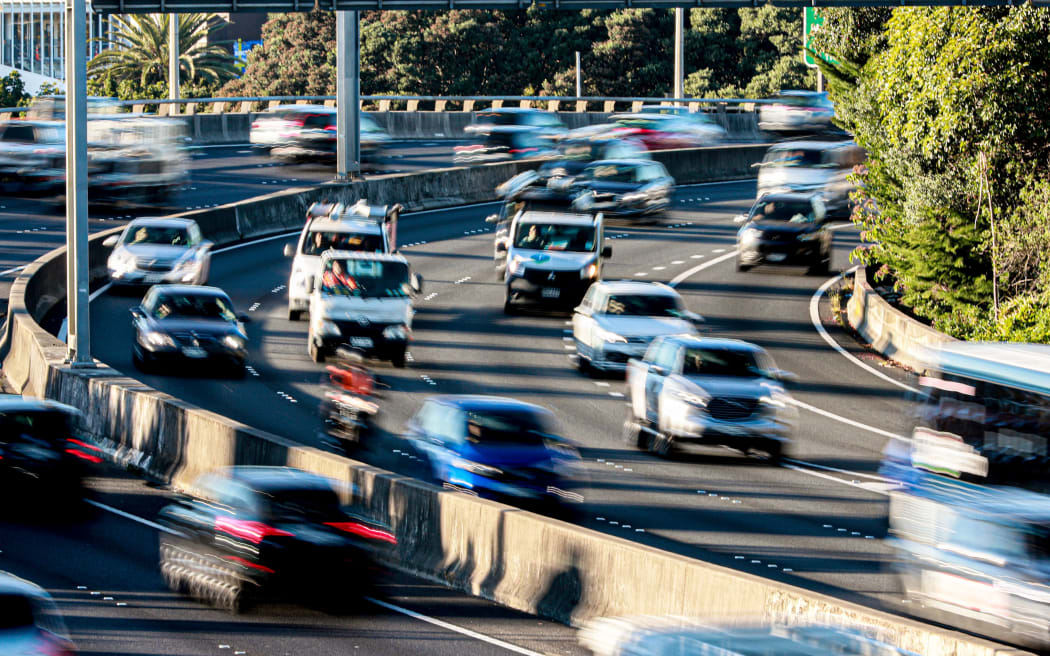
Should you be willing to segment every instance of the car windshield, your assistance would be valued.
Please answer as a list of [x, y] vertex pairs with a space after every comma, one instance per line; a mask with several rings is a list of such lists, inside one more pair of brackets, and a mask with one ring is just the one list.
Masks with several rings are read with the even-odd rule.
[[768, 152], [763, 161], [763, 166], [776, 168], [789, 167], [832, 167], [836, 166], [827, 151], [820, 149], [803, 149], [779, 149]]
[[175, 295], [167, 294], [157, 298], [152, 315], [157, 319], [214, 319], [229, 322], [235, 321], [236, 317], [228, 300], [220, 296], [212, 295]]
[[321, 291], [325, 294], [366, 298], [395, 297], [406, 297], [410, 295], [411, 289], [407, 264], [403, 262], [366, 259], [332, 259], [327, 261], [322, 276]]
[[334, 490], [313, 488], [299, 489], [290, 488], [266, 491], [266, 496], [268, 500], [268, 512], [271, 518], [288, 520], [305, 519], [316, 521], [331, 521], [339, 517], [341, 513], [338, 497]]
[[519, 224], [517, 236], [514, 244], [516, 248], [538, 250], [585, 252], [595, 250], [595, 228], [591, 226], [583, 226], [579, 225], [523, 223]]
[[810, 223], [816, 221], [816, 215], [813, 205], [809, 202], [771, 201], [766, 202], [760, 202], [753, 208], [750, 219], [754, 221], [780, 221], [794, 223]]
[[308, 255], [319, 255], [323, 252], [330, 249], [351, 251], [384, 252], [382, 235], [376, 234], [323, 231], [310, 231], [303, 243], [302, 253]]
[[65, 412], [40, 410], [8, 413], [0, 413], [0, 441], [7, 441], [20, 437], [24, 438], [28, 437], [43, 441], [49, 444], [56, 444], [67, 438], [70, 433], [69, 422]]
[[639, 166], [627, 165], [602, 164], [604, 165], [592, 166], [587, 167], [583, 173], [582, 178], [604, 182], [613, 182], [630, 183], [639, 181], [644, 177]]
[[680, 305], [675, 297], [667, 295], [641, 295], [637, 294], [625, 295], [620, 294], [609, 297], [605, 314], [627, 316], [662, 316], [678, 317], [682, 314]]
[[830, 108], [833, 106], [826, 94], [801, 94], [797, 95], [791, 94], [776, 96], [775, 101], [781, 104], [795, 106], [820, 107]]
[[473, 443], [490, 444], [509, 444], [539, 446], [543, 444], [545, 435], [551, 433], [546, 417], [539, 413], [527, 410], [514, 410], [494, 411], [486, 410], [482, 412], [468, 412], [467, 423], [468, 427], [467, 439]]
[[32, 603], [26, 596], [14, 594], [0, 594], [0, 630], [8, 630], [29, 627], [35, 625]]
[[186, 246], [190, 244], [190, 239], [188, 230], [182, 227], [162, 226], [137, 226], [127, 231], [125, 238], [125, 244], [152, 244], [163, 245]]
[[759, 377], [766, 376], [767, 372], [761, 367], [754, 352], [748, 350], [718, 347], [706, 347], [702, 348], [687, 348], [685, 355], [683, 369], [683, 375], [725, 376], [740, 377]]
[[652, 131], [663, 131], [666, 127], [668, 118], [655, 113], [652, 117], [639, 117], [621, 118], [616, 121], [615, 125], [620, 128], [628, 128]]
[[477, 114], [476, 123], [482, 125], [499, 125], [503, 126], [520, 125], [530, 125], [527, 115], [508, 112], [481, 112]]

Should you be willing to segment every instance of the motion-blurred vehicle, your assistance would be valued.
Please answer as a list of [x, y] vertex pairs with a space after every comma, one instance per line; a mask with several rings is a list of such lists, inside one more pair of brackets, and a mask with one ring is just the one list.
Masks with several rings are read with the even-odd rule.
[[287, 244], [284, 249], [285, 257], [294, 257], [288, 287], [289, 304], [288, 315], [290, 321], [300, 320], [303, 311], [309, 310], [308, 281], [317, 279], [320, 274], [321, 253], [328, 250], [392, 253], [397, 251], [396, 234], [397, 222], [403, 207], [399, 204], [384, 206], [370, 206], [364, 198], [353, 205], [322, 203], [314, 203], [308, 210], [306, 216], [307, 220], [296, 245]]
[[18, 190], [41, 192], [58, 189], [64, 184], [65, 154], [65, 141], [64, 122], [18, 120], [0, 122], [0, 184]]
[[612, 256], [612, 247], [604, 245], [604, 219], [601, 213], [593, 214], [575, 213], [569, 208], [558, 210], [533, 210], [519, 211], [512, 216], [494, 215], [485, 220], [497, 224], [494, 242], [494, 257], [497, 274], [501, 274], [506, 287], [504, 312], [512, 315], [520, 301], [561, 308], [571, 308], [578, 304], [593, 281], [600, 279], [604, 260]]
[[20, 498], [20, 504], [32, 501], [56, 501], [65, 503], [78, 500], [83, 496], [83, 479], [91, 466], [102, 461], [100, 448], [84, 440], [78, 432], [82, 414], [76, 408], [48, 400], [25, 398], [18, 395], [0, 395], [0, 488], [6, 491], [6, 499]]
[[765, 456], [774, 464], [781, 460], [796, 423], [797, 414], [782, 383], [796, 379], [794, 375], [777, 369], [771, 356], [759, 346], [738, 340], [707, 338], [689, 335], [656, 337], [641, 360], [630, 359], [627, 366], [628, 411], [624, 429], [627, 442], [667, 458], [680, 444], [722, 445], [749, 454]]
[[588, 165], [572, 180], [571, 189], [577, 195], [585, 193], [585, 197], [574, 198], [577, 206], [595, 212], [599, 211], [610, 217], [633, 217], [651, 215], [661, 212], [670, 205], [671, 188], [676, 184], [661, 162], [646, 160], [599, 160]]
[[566, 130], [566, 126], [558, 117], [556, 113], [530, 108], [495, 108], [476, 112], [472, 123], [464, 128], [465, 133], [483, 133], [504, 127], [520, 127], [532, 129], [547, 134], [563, 134]]
[[357, 350], [343, 347], [336, 349], [326, 368], [323, 384], [324, 392], [320, 410], [327, 443], [338, 451], [353, 455], [375, 431], [379, 409], [376, 389], [378, 382], [372, 372], [364, 364], [363, 358]]
[[[33, 99], [27, 111], [27, 118], [31, 120], [60, 121], [65, 121], [65, 107], [66, 97], [62, 95], [50, 95], [48, 96], [38, 96]], [[87, 104], [87, 113], [89, 118], [102, 117], [110, 117], [123, 113], [123, 106], [118, 98], [99, 96], [88, 96], [86, 100]]]
[[[334, 161], [337, 155], [338, 134], [337, 127], [337, 114], [335, 108], [317, 107], [290, 114], [283, 119], [284, 124], [274, 142], [270, 144], [270, 156], [284, 162], [327, 162]], [[390, 138], [386, 131], [371, 117], [361, 112], [359, 124], [360, 155], [362, 162], [374, 161], [389, 144]]]
[[319, 105], [296, 105], [280, 105], [270, 109], [266, 112], [257, 116], [250, 126], [249, 139], [252, 146], [268, 152], [271, 147], [282, 143], [284, 136], [299, 128], [303, 127], [305, 117], [312, 112], [323, 114], [330, 112], [330, 108]]
[[764, 130], [779, 132], [802, 131], [825, 131], [833, 128], [834, 107], [827, 93], [804, 90], [783, 90], [770, 101], [759, 106], [759, 127]]
[[728, 137], [728, 132], [711, 115], [703, 111], [690, 111], [689, 107], [666, 105], [643, 105], [638, 113], [647, 114], [653, 114], [673, 116], [692, 122], [701, 130], [712, 135], [716, 141], [725, 141]]
[[612, 133], [617, 136], [640, 140], [650, 150], [661, 150], [709, 146], [724, 140], [726, 135], [725, 130], [716, 124], [672, 114], [646, 113], [620, 114], [611, 117], [613, 121]]
[[319, 276], [307, 279], [309, 310], [308, 352], [313, 362], [322, 362], [340, 346], [346, 345], [376, 359], [390, 360], [398, 369], [405, 366], [413, 313], [413, 297], [422, 290], [422, 278], [411, 271], [408, 261], [399, 254], [327, 250], [321, 255]]
[[32, 655], [71, 656], [77, 652], [60, 613], [50, 595], [42, 587], [4, 571], [0, 571], [0, 654], [7, 656], [28, 656]]
[[106, 261], [111, 281], [114, 286], [145, 286], [164, 283], [206, 284], [210, 268], [210, 255], [213, 243], [204, 239], [196, 222], [185, 218], [137, 218], [128, 223], [122, 234], [108, 236], [102, 245], [114, 248]]
[[924, 354], [925, 369], [918, 380], [920, 390], [911, 441], [906, 451], [887, 462], [887, 473], [906, 481], [913, 470], [990, 485], [1007, 485], [1050, 493], [1050, 446], [1047, 439], [1050, 420], [1050, 345], [1036, 344], [980, 342], [957, 342], [929, 350]]
[[831, 263], [833, 234], [828, 228], [828, 218], [822, 198], [817, 195], [783, 193], [762, 196], [755, 203], [747, 215], [737, 215], [733, 220], [742, 225], [737, 235], [737, 246], [736, 267], [738, 271], [745, 271], [758, 264], [791, 264], [807, 266], [810, 273], [825, 274], [829, 272]]
[[1046, 594], [1050, 583], [1050, 496], [1013, 487], [981, 486], [929, 474], [914, 477], [906, 486], [890, 493], [889, 516], [890, 536], [887, 541], [897, 554], [891, 565], [899, 575], [905, 595], [917, 609], [935, 608], [955, 615], [954, 625], [980, 631], [980, 627], [969, 627], [967, 621], [972, 619], [1003, 627], [1013, 641], [1045, 649], [1050, 643], [1050, 597]]
[[158, 365], [181, 363], [207, 366], [209, 371], [217, 367], [225, 367], [238, 377], [243, 376], [247, 354], [247, 335], [243, 324], [249, 321], [248, 316], [235, 314], [232, 302], [223, 290], [213, 287], [178, 285], [154, 285], [146, 294], [141, 304], [130, 309], [135, 336], [132, 348], [132, 356], [135, 366], [143, 372], [155, 371]]
[[194, 496], [178, 496], [160, 511], [158, 522], [171, 531], [159, 533], [161, 574], [170, 589], [236, 612], [256, 600], [290, 595], [309, 601], [325, 600], [340, 607], [365, 595], [374, 579], [376, 557], [397, 542], [389, 528], [364, 519], [352, 508], [342, 507], [336, 490], [328, 479], [293, 468], [238, 466], [203, 475], [193, 484]]
[[758, 197], [771, 193], [795, 193], [820, 194], [829, 215], [836, 218], [848, 219], [851, 211], [850, 195], [857, 187], [848, 179], [855, 167], [865, 162], [865, 152], [852, 141], [794, 141], [775, 144], [768, 150], [761, 163], [754, 165], [759, 168], [758, 177]]
[[457, 164], [466, 164], [545, 157], [549, 158], [557, 156], [555, 137], [551, 134], [532, 127], [510, 125], [492, 127], [482, 132], [476, 133], [479, 140], [471, 144], [453, 146], [453, 162]]
[[168, 202], [187, 181], [189, 176], [188, 157], [185, 150], [187, 127], [183, 120], [131, 115], [116, 116], [88, 120], [88, 177], [92, 200], [121, 201]]
[[597, 281], [591, 285], [579, 306], [575, 309], [572, 320], [573, 334], [580, 371], [625, 372], [628, 359], [642, 357], [653, 339], [662, 335], [697, 334], [695, 324], [704, 320], [699, 315], [688, 310], [679, 294], [669, 286], [660, 283], [633, 281]]
[[579, 642], [596, 656], [917, 656], [912, 653], [872, 639], [857, 631], [818, 625], [780, 625], [757, 622], [753, 625], [715, 627], [705, 622], [684, 618], [662, 617], [614, 617], [588, 620], [579, 631]]
[[574, 445], [556, 434], [553, 415], [542, 407], [508, 398], [492, 396], [448, 395], [428, 398], [406, 427], [406, 437], [421, 456], [433, 479], [447, 487], [469, 492], [482, 497], [520, 505], [536, 504], [544, 506], [583, 501], [582, 495], [572, 490], [579, 474], [580, 456]]
[[571, 132], [556, 142], [558, 154], [557, 159], [543, 163], [537, 171], [539, 177], [537, 184], [546, 184], [552, 179], [576, 178], [590, 163], [599, 160], [646, 160], [651, 159], [649, 152], [639, 140], [615, 137], [611, 135], [595, 136], [577, 136]]

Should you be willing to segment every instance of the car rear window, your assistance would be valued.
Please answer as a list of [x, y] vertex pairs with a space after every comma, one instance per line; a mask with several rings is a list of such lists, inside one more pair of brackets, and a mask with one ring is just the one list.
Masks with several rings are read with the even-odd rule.
[[265, 493], [268, 498], [268, 515], [275, 519], [306, 519], [319, 521], [330, 520], [338, 516], [340, 512], [340, 505], [338, 497], [334, 490], [314, 488], [298, 489], [282, 489]]
[[7, 630], [34, 626], [33, 604], [25, 595], [5, 594], [0, 594], [0, 630]]
[[474, 443], [487, 444], [509, 444], [538, 446], [543, 444], [545, 435], [550, 433], [549, 421], [541, 414], [526, 410], [514, 411], [508, 410], [495, 412], [487, 410], [483, 412], [468, 412], [467, 439]]
[[24, 435], [51, 443], [57, 443], [69, 437], [70, 433], [69, 419], [65, 413], [58, 411], [26, 411], [22, 412], [0, 413], [0, 440], [8, 441]]

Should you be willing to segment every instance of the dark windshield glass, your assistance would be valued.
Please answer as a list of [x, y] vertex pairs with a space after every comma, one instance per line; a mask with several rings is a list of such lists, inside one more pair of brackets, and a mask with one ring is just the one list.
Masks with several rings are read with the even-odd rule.
[[545, 416], [526, 410], [520, 411], [489, 411], [468, 413], [468, 440], [475, 443], [491, 444], [543, 445], [544, 435], [550, 434]]
[[187, 246], [190, 242], [189, 233], [185, 228], [177, 227], [149, 226], [140, 226], [129, 231], [126, 235], [125, 244], [151, 244], [166, 245]]
[[27, 437], [42, 440], [48, 444], [59, 443], [70, 435], [69, 421], [65, 413], [57, 411], [26, 411], [0, 414], [0, 442], [14, 440]]
[[0, 594], [0, 630], [7, 630], [34, 626], [33, 606], [29, 599], [21, 595], [9, 594]]
[[603, 182], [620, 182], [627, 183], [639, 181], [639, 167], [631, 165], [619, 165], [605, 164], [607, 165], [590, 166], [586, 168], [582, 176], [586, 179], [595, 180]]
[[321, 291], [326, 294], [367, 298], [392, 297], [408, 297], [411, 292], [408, 268], [406, 264], [402, 262], [365, 259], [335, 259], [327, 261], [322, 277]]
[[593, 226], [566, 225], [556, 224], [552, 225], [536, 224], [519, 224], [517, 236], [514, 244], [516, 248], [538, 250], [582, 252], [591, 251], [595, 249], [595, 230]]
[[794, 223], [806, 223], [815, 221], [816, 215], [812, 204], [808, 202], [767, 201], [758, 203], [752, 212], [751, 219], [755, 221], [782, 221]]
[[607, 304], [606, 313], [612, 315], [637, 316], [680, 316], [681, 311], [676, 298], [671, 296], [651, 295], [616, 295], [610, 297]]
[[350, 251], [383, 252], [383, 240], [380, 234], [349, 233], [343, 232], [311, 231], [304, 242], [302, 253], [308, 255], [318, 255], [329, 249]]
[[270, 517], [278, 519], [307, 519], [315, 521], [330, 521], [339, 517], [340, 511], [339, 499], [334, 490], [316, 489], [283, 489], [270, 492], [267, 496], [269, 500], [268, 511]]
[[826, 94], [805, 94], [795, 95], [789, 94], [776, 97], [776, 101], [781, 104], [796, 106], [823, 107], [829, 108], [832, 107], [832, 103]]
[[834, 163], [827, 163], [825, 155], [826, 151], [818, 149], [785, 149], [768, 152], [764, 159], [763, 166], [776, 168], [785, 167], [805, 167], [834, 166]]
[[232, 322], [237, 319], [231, 307], [228, 300], [222, 297], [210, 295], [190, 295], [182, 296], [167, 295], [158, 297], [153, 314], [156, 319], [214, 319]]
[[744, 377], [756, 377], [766, 375], [757, 361], [753, 352], [744, 350], [714, 347], [716, 348], [688, 348], [685, 355], [683, 370], [684, 375], [706, 375]]
[[476, 119], [477, 124], [486, 125], [510, 125], [525, 124], [526, 122], [519, 119], [519, 115], [513, 113], [499, 112], [479, 112]]

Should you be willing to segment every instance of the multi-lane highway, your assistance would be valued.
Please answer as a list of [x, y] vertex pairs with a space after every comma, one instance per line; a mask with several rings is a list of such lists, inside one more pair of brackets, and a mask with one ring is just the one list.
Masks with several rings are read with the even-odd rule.
[[[604, 277], [664, 281], [676, 285], [691, 309], [707, 317], [705, 333], [754, 341], [769, 349], [780, 367], [800, 375], [793, 389], [801, 419], [792, 461], [782, 469], [719, 450], [699, 451], [664, 461], [625, 446], [620, 435], [625, 414], [622, 380], [586, 378], [574, 369], [567, 316], [539, 314], [508, 317], [502, 313], [503, 287], [493, 276], [491, 227], [483, 221], [493, 204], [419, 213], [403, 216], [399, 232], [403, 249], [427, 285], [417, 304], [412, 360], [407, 370], [379, 369], [393, 389], [383, 402], [385, 436], [365, 458], [390, 469], [413, 470], [397, 432], [428, 394], [481, 393], [507, 395], [548, 406], [558, 415], [564, 434], [579, 443], [588, 465], [589, 484], [581, 524], [667, 549], [874, 604], [900, 605], [894, 578], [881, 570], [890, 553], [883, 545], [886, 484], [876, 472], [886, 442], [905, 432], [906, 416], [900, 386], [906, 375], [870, 361], [866, 370], [831, 347], [811, 320], [829, 313], [817, 290], [826, 280], [789, 269], [761, 269], [737, 274], [733, 260], [736, 228], [731, 216], [746, 209], [755, 195], [753, 181], [678, 187], [673, 209], [661, 224], [649, 226], [612, 225], [606, 229], [614, 251]], [[306, 322], [288, 322], [285, 290], [290, 261], [279, 257], [290, 236], [220, 250], [212, 261], [211, 283], [226, 288], [239, 308], [252, 310], [250, 374], [244, 381], [139, 375], [130, 362], [131, 329], [126, 310], [136, 299], [104, 294], [91, 306], [97, 357], [159, 389], [222, 414], [308, 444], [316, 444], [320, 367], [306, 357]], [[843, 267], [858, 238], [852, 229], [837, 231], [834, 266]], [[846, 351], [859, 351], [830, 324], [825, 327]]]

